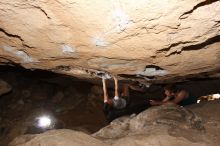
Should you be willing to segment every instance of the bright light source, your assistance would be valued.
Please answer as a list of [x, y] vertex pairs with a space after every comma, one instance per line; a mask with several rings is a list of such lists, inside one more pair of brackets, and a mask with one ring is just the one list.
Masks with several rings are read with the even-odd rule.
[[211, 96], [215, 99], [219, 99], [220, 98], [220, 94], [214, 94]]
[[200, 103], [200, 100], [197, 100], [197, 103]]
[[41, 116], [43, 117], [39, 117], [38, 120], [38, 127], [45, 128], [49, 127], [51, 124], [51, 119], [47, 116]]
[[[218, 93], [214, 94], [213, 94], [199, 97], [197, 101], [197, 103], [201, 101], [208, 101], [219, 100], [220, 98], [220, 94]], [[199, 100], [199, 101], [198, 102], [198, 100]]]

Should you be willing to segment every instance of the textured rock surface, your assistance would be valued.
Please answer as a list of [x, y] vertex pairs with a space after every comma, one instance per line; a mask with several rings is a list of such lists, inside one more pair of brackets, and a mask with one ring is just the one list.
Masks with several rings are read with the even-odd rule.
[[[115, 145], [127, 145], [128, 143], [131, 145], [142, 145], [144, 144], [151, 145], [204, 145], [210, 143], [204, 139], [201, 135], [205, 130], [202, 119], [190, 111], [180, 107], [171, 104], [151, 108], [141, 113], [135, 117], [127, 118], [129, 117], [120, 118], [114, 121], [108, 126], [102, 129], [98, 132], [92, 135], [100, 139], [104, 139], [108, 143]], [[182, 133], [180, 134], [180, 130]]]
[[144, 79], [149, 82], [169, 81], [171, 80], [176, 81], [193, 77], [199, 74], [199, 77], [220, 77], [220, 58], [220, 0], [199, 0], [195, 1], [187, 0], [166, 0], [162, 1], [148, 0], [107, 1], [97, 0], [93, 1], [87, 0], [24, 0], [0, 0], [0, 60], [1, 64], [20, 64], [26, 68], [35, 69], [43, 69], [83, 78], [93, 78], [96, 73], [104, 71], [113, 74], [117, 74], [127, 78]]
[[30, 136], [24, 136], [20, 138], [15, 139], [11, 144], [8, 145], [13, 146], [54, 146], [107, 146], [107, 144], [105, 144], [102, 142], [84, 133], [65, 129], [67, 130], [53, 130], [40, 135]]
[[[185, 145], [196, 146], [200, 145], [203, 146], [218, 146], [220, 142], [220, 136], [219, 132], [220, 128], [220, 121], [219, 108], [220, 100], [215, 100], [217, 101], [194, 105], [187, 109], [170, 104], [165, 105], [151, 108], [143, 112], [136, 116], [124, 117], [117, 119], [110, 124], [93, 135], [96, 139], [92, 138], [88, 135], [81, 133], [73, 131], [65, 130], [58, 130], [50, 131], [46, 133], [37, 135], [28, 135], [17, 138], [12, 142], [11, 141], [11, 146], [34, 145], [40, 144], [41, 145], [54, 145], [52, 144], [75, 145], [79, 144], [82, 145], [90, 145], [94, 144], [98, 145], [102, 144], [118, 146], [141, 146], [145, 145], [152, 146], [187, 146]], [[209, 115], [213, 112], [212, 116]]]
[[[147, 145], [152, 146], [156, 145], [160, 146], [165, 145], [174, 146], [178, 145], [182, 146], [189, 145], [203, 145], [218, 146], [220, 141], [219, 140], [220, 136], [218, 131], [220, 130], [219, 105], [220, 101], [216, 101], [214, 102], [210, 103], [198, 104], [188, 108], [193, 110], [188, 110], [183, 108], [172, 105], [165, 105], [158, 107], [151, 108], [141, 113], [135, 117], [131, 118], [125, 117], [114, 121], [108, 126], [102, 129], [98, 132], [92, 135], [110, 144], [117, 146], [135, 145], [136, 146]], [[212, 116], [208, 115], [213, 112]]]
[[9, 92], [12, 90], [12, 87], [6, 82], [0, 79], [0, 96]]

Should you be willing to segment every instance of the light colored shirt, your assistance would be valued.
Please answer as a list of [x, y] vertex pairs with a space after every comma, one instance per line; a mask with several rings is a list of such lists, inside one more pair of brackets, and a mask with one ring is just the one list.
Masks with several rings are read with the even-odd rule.
[[113, 99], [113, 107], [116, 109], [121, 109], [125, 108], [127, 103], [125, 99], [118, 97], [117, 97]]

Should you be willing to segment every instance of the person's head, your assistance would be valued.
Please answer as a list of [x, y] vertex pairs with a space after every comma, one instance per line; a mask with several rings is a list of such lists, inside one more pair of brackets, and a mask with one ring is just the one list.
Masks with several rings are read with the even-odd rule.
[[166, 96], [173, 96], [177, 91], [177, 87], [173, 84], [169, 84], [165, 86], [164, 89]]

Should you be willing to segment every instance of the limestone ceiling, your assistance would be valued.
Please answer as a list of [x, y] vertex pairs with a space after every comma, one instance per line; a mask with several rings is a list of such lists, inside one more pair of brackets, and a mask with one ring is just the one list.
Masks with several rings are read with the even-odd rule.
[[132, 79], [147, 83], [154, 83], [176, 81], [180, 81], [194, 77], [219, 77], [220, 69], [220, 0], [199, 0], [195, 1], [189, 0], [127, 0], [66, 0], [0, 0], [0, 60], [1, 64], [5, 64], [20, 65], [29, 69], [42, 69], [86, 79], [95, 78], [104, 73], [118, 75], [123, 79]]

